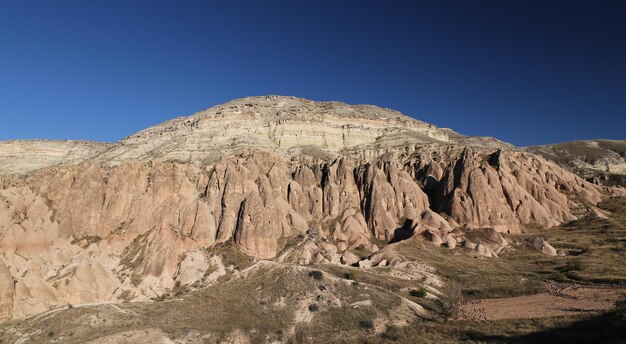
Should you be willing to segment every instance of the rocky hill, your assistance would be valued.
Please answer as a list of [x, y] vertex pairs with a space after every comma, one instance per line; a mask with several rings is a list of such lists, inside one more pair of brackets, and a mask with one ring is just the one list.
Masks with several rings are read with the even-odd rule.
[[17, 175], [24, 175], [41, 168], [51, 166], [62, 164], [75, 164], [83, 161], [109, 148], [112, 144], [86, 141], [74, 141], [70, 140], [64, 141], [40, 140], [14, 140], [12, 141], [0, 141], [0, 176]]
[[365, 105], [352, 106], [337, 102], [315, 102], [304, 99], [292, 97], [267, 96], [238, 99], [189, 116], [178, 118], [144, 130], [122, 140], [114, 147], [99, 156], [98, 161], [116, 164], [129, 159], [143, 161], [158, 160], [175, 160], [181, 162], [215, 162], [225, 153], [232, 153], [248, 146], [281, 154], [296, 155], [310, 150], [337, 153], [349, 148], [382, 146], [387, 147], [402, 146], [408, 143], [449, 142], [449, 130], [443, 130], [403, 115], [396, 111]]
[[526, 147], [525, 150], [544, 157], [555, 162], [564, 167], [584, 177], [597, 183], [602, 183], [608, 185], [620, 185], [626, 187], [626, 141], [622, 140], [583, 140], [571, 142], [549, 145]]
[[[268, 260], [292, 266], [319, 264], [389, 269], [389, 273], [420, 282], [435, 296], [442, 296], [442, 282], [431, 267], [408, 260], [389, 245], [401, 241], [422, 242], [470, 256], [496, 258], [510, 246], [504, 236], [532, 228], [550, 228], [580, 218], [607, 197], [626, 195], [626, 190], [593, 184], [545, 159], [490, 138], [472, 138], [413, 119], [392, 110], [365, 105], [356, 106], [333, 102], [316, 102], [292, 97], [267, 96], [240, 99], [149, 128], [111, 145], [76, 142], [0, 142], [0, 156], [7, 156], [2, 172], [11, 180], [0, 185], [0, 320], [19, 319], [69, 305], [139, 301], [163, 298], [176, 292], [200, 290], [230, 276], [247, 276], [242, 268]], [[529, 241], [540, 251], [553, 256], [558, 252], [542, 239]], [[402, 300], [402, 312], [413, 310], [420, 316], [428, 316], [429, 311]]]

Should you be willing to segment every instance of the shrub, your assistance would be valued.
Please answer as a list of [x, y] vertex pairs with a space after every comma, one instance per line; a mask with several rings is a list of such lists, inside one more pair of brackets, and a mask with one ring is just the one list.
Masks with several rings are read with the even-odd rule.
[[323, 278], [323, 273], [321, 271], [317, 270], [314, 270], [309, 272], [309, 277], [310, 277], [316, 280], [322, 280]]
[[419, 289], [413, 289], [409, 291], [409, 294], [414, 297], [423, 298], [427, 296], [427, 291], [425, 288], [421, 288]]
[[579, 271], [584, 270], [580, 261], [568, 261], [565, 265], [565, 266], [557, 268], [560, 271], [566, 273], [574, 271]]
[[364, 329], [372, 329], [374, 326], [374, 324], [372, 320], [363, 320], [359, 321], [359, 326]]
[[356, 271], [352, 271], [344, 273], [344, 278], [350, 280], [356, 280], [357, 276], [357, 275]]
[[398, 341], [400, 337], [400, 336], [396, 328], [392, 326], [387, 326], [386, 331], [381, 334], [381, 338], [382, 338], [389, 341]]
[[167, 294], [162, 294], [156, 297], [151, 298], [152, 301], [156, 301], [158, 302], [166, 300], [168, 296]]
[[456, 317], [456, 316], [458, 312], [458, 307], [457, 303], [450, 300], [438, 300], [439, 307], [444, 321], [446, 323], [450, 320]]
[[319, 306], [316, 304], [310, 304], [308, 308], [310, 312], [314, 312], [319, 310]]

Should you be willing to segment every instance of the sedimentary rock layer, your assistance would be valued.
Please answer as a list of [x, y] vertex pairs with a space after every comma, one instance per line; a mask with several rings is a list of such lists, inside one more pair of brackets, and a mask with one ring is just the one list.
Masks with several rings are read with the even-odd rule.
[[23, 140], [16, 140], [12, 141], [0, 141], [0, 176], [15, 175], [24, 175], [41, 168], [61, 164], [72, 164], [79, 163], [109, 148], [111, 144], [97, 142], [81, 141]]

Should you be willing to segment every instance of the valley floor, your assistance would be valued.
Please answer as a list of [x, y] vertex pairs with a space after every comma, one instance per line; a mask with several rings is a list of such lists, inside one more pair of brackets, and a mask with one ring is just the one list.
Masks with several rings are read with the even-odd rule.
[[505, 298], [460, 301], [458, 313], [459, 319], [472, 320], [495, 320], [518, 319], [528, 319], [561, 316], [574, 316], [599, 312], [604, 312], [612, 310], [617, 302], [621, 301], [626, 293], [626, 289], [602, 287], [584, 287], [574, 284], [570, 284], [550, 293], [546, 293]]

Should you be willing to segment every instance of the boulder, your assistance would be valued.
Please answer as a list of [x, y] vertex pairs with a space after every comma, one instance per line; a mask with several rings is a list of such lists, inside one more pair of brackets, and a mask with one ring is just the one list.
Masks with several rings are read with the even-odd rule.
[[360, 260], [358, 263], [359, 268], [368, 269], [372, 267], [372, 263], [371, 261], [367, 259], [362, 259], [364, 260]]
[[533, 237], [526, 240], [534, 247], [543, 253], [550, 256], [555, 256], [558, 254], [556, 249], [553, 247], [542, 238], [540, 237]]
[[345, 265], [352, 265], [358, 262], [360, 259], [359, 257], [349, 251], [346, 251], [342, 254], [341, 259], [341, 263]]

